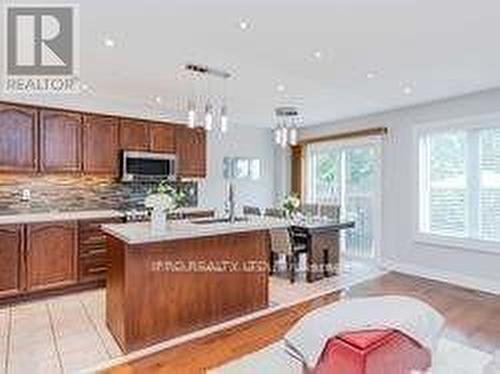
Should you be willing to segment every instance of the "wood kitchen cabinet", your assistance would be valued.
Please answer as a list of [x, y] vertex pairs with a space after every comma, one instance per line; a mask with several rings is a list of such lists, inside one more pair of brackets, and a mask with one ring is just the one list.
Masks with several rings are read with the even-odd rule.
[[139, 151], [177, 154], [177, 173], [179, 177], [202, 178], [206, 177], [206, 135], [204, 129], [190, 129], [183, 125], [128, 118], [119, 118], [111, 116], [20, 105], [0, 102], [0, 172], [77, 173], [115, 175], [119, 173], [119, 150]]
[[175, 137], [175, 125], [174, 125], [129, 119], [121, 119], [120, 140], [121, 148], [125, 150], [134, 151], [141, 151], [163, 153], [175, 153], [176, 148]]
[[54, 223], [48, 223], [27, 225], [26, 262], [26, 288], [29, 291], [58, 287], [75, 283], [77, 278], [76, 274], [77, 258], [77, 227], [76, 222], [56, 222]]
[[38, 111], [33, 108], [12, 105], [0, 104], [0, 171], [17, 172], [21, 171], [26, 172], [35, 172], [38, 167]]
[[78, 221], [78, 264], [79, 272], [78, 277], [80, 283], [99, 281], [105, 281], [109, 263], [106, 241], [106, 237], [100, 228], [102, 224], [111, 223], [122, 223], [122, 218], [112, 218], [108, 219]]
[[182, 126], [177, 129], [176, 134], [177, 156], [177, 162], [178, 168], [177, 172], [180, 177], [197, 178], [202, 178], [206, 177], [206, 133], [202, 128], [192, 129]]
[[129, 119], [122, 119], [120, 126], [120, 143], [121, 149], [132, 151], [149, 151], [150, 145], [149, 122], [137, 120]]
[[167, 124], [155, 123], [149, 125], [150, 127], [150, 152], [169, 153], [176, 153], [175, 130], [175, 126]]
[[2, 225], [0, 228], [0, 297], [12, 296], [21, 292], [22, 290], [21, 273], [22, 265], [23, 243], [24, 245], [22, 225]]
[[102, 116], [98, 115], [85, 115], [83, 118], [83, 171], [86, 173], [97, 174], [116, 175], [118, 172], [119, 146], [119, 119], [115, 117]]
[[42, 110], [40, 113], [40, 149], [41, 153], [40, 170], [46, 172], [73, 172], [81, 170], [81, 155], [82, 115], [62, 111]]

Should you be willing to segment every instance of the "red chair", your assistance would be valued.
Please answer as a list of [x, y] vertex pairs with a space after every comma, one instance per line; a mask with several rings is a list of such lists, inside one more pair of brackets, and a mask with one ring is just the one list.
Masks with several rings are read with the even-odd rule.
[[368, 331], [345, 333], [328, 341], [313, 372], [315, 374], [409, 374], [413, 372], [425, 372], [431, 366], [431, 355], [429, 351], [410, 338], [398, 331], [392, 330], [372, 330]]

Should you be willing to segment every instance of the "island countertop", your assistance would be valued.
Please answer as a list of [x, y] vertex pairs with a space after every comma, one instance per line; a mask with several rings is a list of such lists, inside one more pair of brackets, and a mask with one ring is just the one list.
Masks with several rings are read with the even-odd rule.
[[227, 222], [201, 223], [195, 221], [181, 220], [168, 222], [165, 230], [159, 231], [153, 231], [149, 222], [118, 224], [107, 224], [102, 226], [102, 230], [106, 233], [115, 237], [130, 245], [150, 243], [183, 239], [188, 239], [252, 231], [265, 230], [273, 228], [283, 228], [291, 225], [288, 221], [280, 219], [263, 217], [253, 217], [246, 220], [232, 223]]

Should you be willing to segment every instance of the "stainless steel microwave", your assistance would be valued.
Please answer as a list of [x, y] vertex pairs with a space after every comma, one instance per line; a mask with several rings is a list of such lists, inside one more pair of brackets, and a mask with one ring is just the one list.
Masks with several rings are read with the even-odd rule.
[[176, 173], [176, 157], [174, 154], [154, 153], [148, 152], [124, 151], [122, 155], [121, 165], [122, 167], [121, 179], [125, 182], [140, 181], [153, 181], [166, 179], [171, 180], [175, 179]]

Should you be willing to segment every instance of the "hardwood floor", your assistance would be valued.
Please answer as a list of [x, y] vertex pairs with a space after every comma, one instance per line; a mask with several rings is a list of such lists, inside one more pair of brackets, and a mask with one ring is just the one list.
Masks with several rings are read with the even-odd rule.
[[292, 307], [195, 340], [109, 369], [105, 372], [112, 373], [200, 373], [260, 349], [279, 340], [293, 324], [305, 314], [314, 309], [336, 301], [340, 298], [350, 298], [380, 295], [400, 295], [413, 296], [429, 303], [445, 315], [447, 322], [445, 334], [448, 338], [487, 352], [500, 350], [500, 296], [492, 295], [466, 289], [443, 283], [396, 273], [390, 273], [381, 277], [360, 284], [346, 291], [341, 295], [337, 292]]

